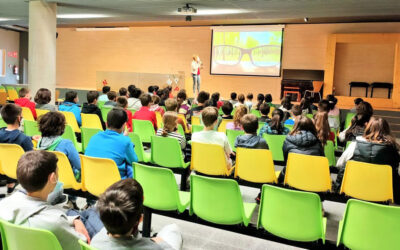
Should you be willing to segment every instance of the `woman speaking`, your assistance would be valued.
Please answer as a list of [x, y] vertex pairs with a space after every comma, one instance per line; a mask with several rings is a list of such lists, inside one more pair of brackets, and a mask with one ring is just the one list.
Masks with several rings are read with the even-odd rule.
[[196, 82], [197, 84], [197, 95], [200, 91], [200, 85], [201, 81], [200, 74], [200, 70], [202, 67], [202, 63], [198, 55], [193, 55], [193, 59], [191, 65], [191, 70], [193, 81], [193, 93], [195, 97], [196, 95]]

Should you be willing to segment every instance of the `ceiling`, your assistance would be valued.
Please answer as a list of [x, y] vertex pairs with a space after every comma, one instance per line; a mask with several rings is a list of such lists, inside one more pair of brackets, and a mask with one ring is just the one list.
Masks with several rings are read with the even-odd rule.
[[[192, 17], [192, 22], [185, 22], [185, 16], [177, 13], [177, 8], [183, 6], [188, 2], [172, 0], [59, 0], [53, 1], [49, 0], [46, 2], [56, 2], [58, 14], [64, 16], [80, 14], [92, 14], [83, 18], [58, 18], [58, 26], [83, 26], [87, 27], [102, 26], [138, 26], [161, 25], [199, 25], [273, 23], [304, 23], [304, 17], [308, 17], [310, 23], [349, 22], [394, 21], [400, 21], [400, 0], [190, 0], [191, 5], [198, 9], [198, 13]], [[11, 25], [28, 26], [28, 0], [0, 0], [0, 26]]]

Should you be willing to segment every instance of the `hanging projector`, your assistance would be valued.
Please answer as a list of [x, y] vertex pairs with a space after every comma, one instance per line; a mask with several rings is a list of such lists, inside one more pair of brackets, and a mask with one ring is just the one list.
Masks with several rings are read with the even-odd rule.
[[189, 5], [191, 4], [186, 4], [186, 5], [180, 8], [178, 8], [178, 13], [179, 13], [183, 15], [192, 15], [197, 13], [197, 9], [191, 6]]

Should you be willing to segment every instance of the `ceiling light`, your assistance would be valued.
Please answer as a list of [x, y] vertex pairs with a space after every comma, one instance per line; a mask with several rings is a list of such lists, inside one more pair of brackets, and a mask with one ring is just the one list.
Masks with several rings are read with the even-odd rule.
[[4, 18], [0, 17], [0, 22], [3, 21], [10, 21], [17, 20], [19, 19], [11, 18]]
[[198, 9], [196, 15], [216, 15], [233, 14], [244, 13], [248, 11], [240, 9]]
[[64, 19], [82, 19], [99, 18], [105, 18], [110, 17], [110, 15], [102, 14], [59, 14], [58, 13], [57, 18]]

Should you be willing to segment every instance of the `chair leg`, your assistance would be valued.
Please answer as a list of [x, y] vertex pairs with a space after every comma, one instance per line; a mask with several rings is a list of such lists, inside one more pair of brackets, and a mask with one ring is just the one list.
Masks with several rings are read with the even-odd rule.
[[372, 99], [373, 95], [373, 92], [374, 88], [372, 86], [371, 88], [371, 92], [370, 96]]
[[145, 237], [150, 237], [151, 229], [151, 225], [152, 213], [150, 209], [146, 207], [144, 207], [144, 212], [143, 210], [144, 215], [142, 225], [143, 226], [142, 231], [142, 236]]
[[[365, 97], [368, 97], [368, 87], [366, 87], [366, 92]], [[371, 92], [372, 92], [372, 91], [371, 90]], [[372, 95], [371, 94], [371, 96], [372, 96]]]
[[181, 174], [181, 180], [180, 187], [180, 191], [185, 191], [187, 190], [186, 186], [188, 177], [190, 173], [190, 167], [187, 167]]
[[388, 88], [388, 99], [390, 99], [390, 96], [391, 92], [390, 88]]
[[352, 87], [350, 85], [350, 91], [349, 96], [351, 96], [352, 91]]

